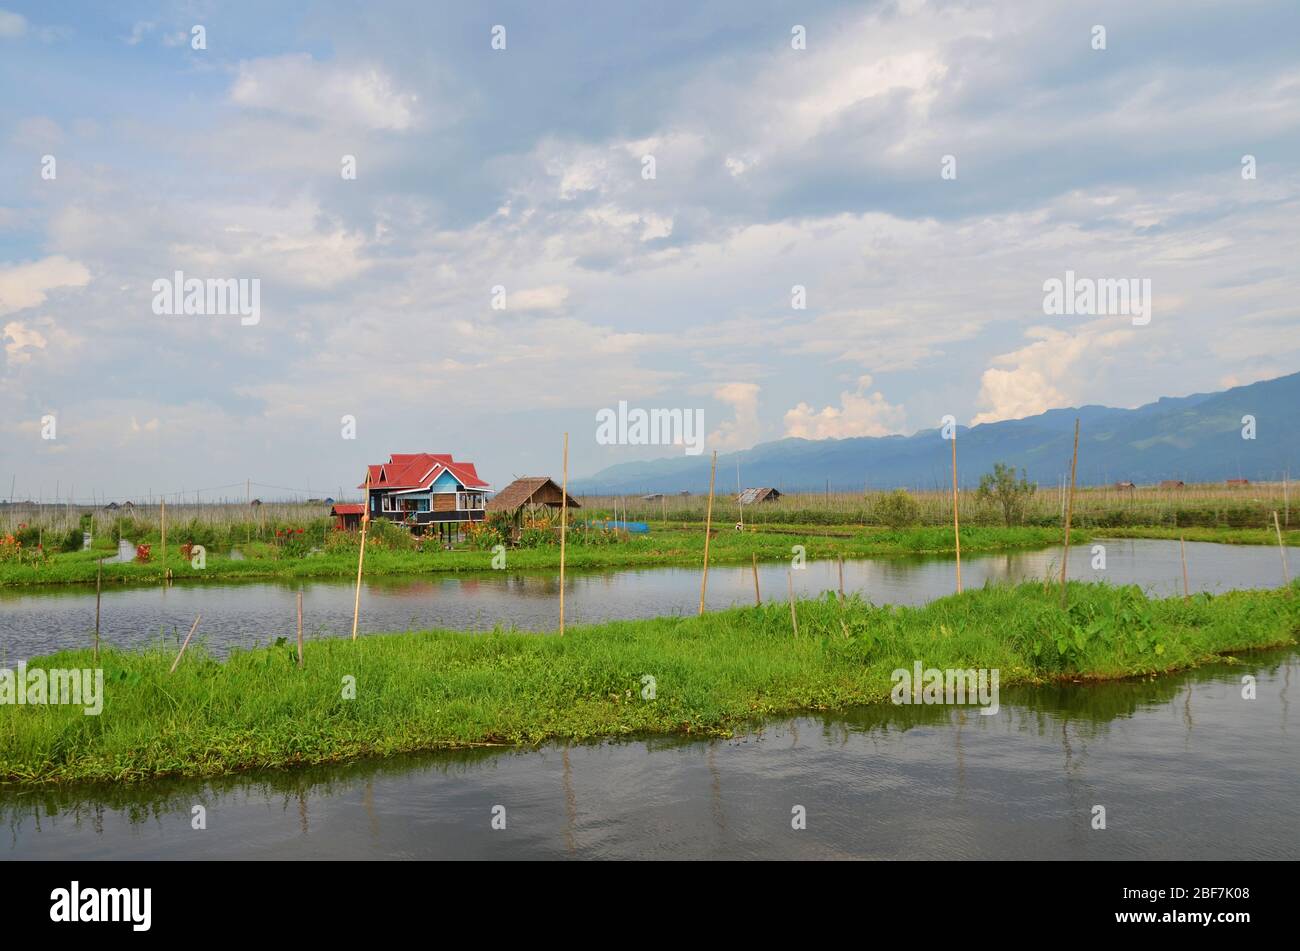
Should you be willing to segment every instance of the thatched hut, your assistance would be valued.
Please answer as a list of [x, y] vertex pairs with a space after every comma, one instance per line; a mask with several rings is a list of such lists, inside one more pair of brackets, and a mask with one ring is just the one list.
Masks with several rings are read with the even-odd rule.
[[[548, 477], [522, 477], [509, 484], [486, 503], [486, 511], [489, 517], [497, 513], [505, 513], [513, 523], [513, 531], [516, 536], [521, 532], [525, 514], [531, 519], [543, 510], [560, 510], [567, 496], [554, 480]], [[580, 508], [580, 504], [570, 495], [567, 499], [567, 507]]]

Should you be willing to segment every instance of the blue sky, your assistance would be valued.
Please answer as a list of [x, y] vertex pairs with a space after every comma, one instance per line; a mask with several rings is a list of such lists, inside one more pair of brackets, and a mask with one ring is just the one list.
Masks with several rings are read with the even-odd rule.
[[[681, 450], [596, 444], [596, 412], [605, 407], [703, 408], [710, 449], [728, 450], [786, 436], [832, 438], [930, 429], [949, 412], [965, 425], [1089, 402], [1125, 407], [1300, 370], [1296, 254], [1300, 215], [1300, 10], [1294, 3], [1060, 2], [370, 4], [206, 3], [26, 4], [0, 0], [0, 483], [16, 479], [17, 495], [133, 496], [254, 481], [334, 494], [390, 452], [455, 452], [500, 487], [516, 474], [559, 473], [561, 434], [569, 430], [572, 474]], [[1070, 269], [1086, 277], [1151, 279], [1152, 321], [1043, 314], [1043, 283]], [[260, 280], [261, 321], [154, 314], [152, 282], [179, 270], [191, 277]], [[792, 286], [806, 287], [807, 309], [791, 308]], [[356, 180], [341, 177], [342, 156], [356, 156]], [[342, 416], [356, 417], [356, 440], [342, 439]], [[506, 49], [491, 48], [493, 26], [505, 26]], [[941, 178], [943, 156], [955, 156], [956, 179]], [[45, 415], [57, 419], [57, 438], [41, 439]], [[205, 28], [207, 49], [191, 48], [193, 26]], [[495, 285], [506, 287], [505, 310], [490, 307]], [[793, 26], [805, 27], [806, 49], [791, 48]], [[1242, 178], [1242, 156], [1255, 156], [1256, 178]], [[1106, 49], [1092, 48], [1096, 25], [1106, 27]]]

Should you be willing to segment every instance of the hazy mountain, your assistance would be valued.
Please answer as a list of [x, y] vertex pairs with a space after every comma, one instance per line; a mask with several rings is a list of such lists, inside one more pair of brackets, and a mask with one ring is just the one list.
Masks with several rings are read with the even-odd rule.
[[[958, 453], [960, 483], [971, 486], [999, 460], [1027, 470], [1030, 480], [1049, 485], [1068, 475], [1075, 417], [1081, 420], [1078, 480], [1083, 486], [1124, 480], [1142, 484], [1171, 478], [1203, 483], [1235, 478], [1257, 480], [1280, 479], [1285, 472], [1300, 473], [1300, 373], [1214, 393], [1162, 399], [1135, 409], [1117, 409], [1094, 405], [1052, 410], [1033, 417], [959, 428]], [[734, 492], [737, 460], [744, 486], [772, 485], [787, 491], [824, 489], [828, 480], [832, 489], [891, 488], [932, 488], [949, 484], [950, 448], [935, 428], [906, 437], [898, 436], [816, 440], [789, 438], [718, 456], [719, 491]], [[571, 482], [571, 489], [587, 494], [707, 491], [710, 465], [708, 454], [620, 464]], [[1256, 419], [1256, 439], [1242, 438], [1242, 418], [1248, 414]]]

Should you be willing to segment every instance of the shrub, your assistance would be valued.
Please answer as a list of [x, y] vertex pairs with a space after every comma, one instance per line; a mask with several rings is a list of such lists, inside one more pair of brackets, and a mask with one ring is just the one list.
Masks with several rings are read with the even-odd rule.
[[906, 490], [898, 489], [879, 498], [872, 508], [871, 515], [872, 522], [885, 525], [896, 530], [916, 525], [919, 521], [919, 506]]

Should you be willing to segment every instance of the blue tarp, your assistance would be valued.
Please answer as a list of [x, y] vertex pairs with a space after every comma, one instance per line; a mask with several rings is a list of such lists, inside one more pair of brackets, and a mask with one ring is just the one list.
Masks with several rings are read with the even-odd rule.
[[648, 523], [642, 522], [630, 522], [607, 520], [600, 523], [593, 523], [606, 529], [623, 530], [635, 534], [644, 534], [649, 532], [649, 528]]

